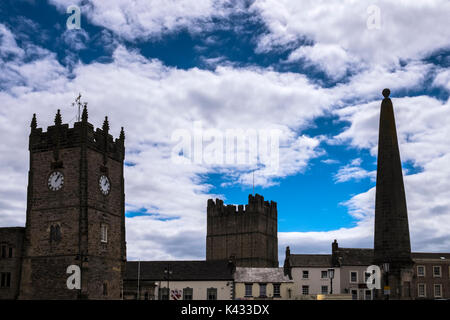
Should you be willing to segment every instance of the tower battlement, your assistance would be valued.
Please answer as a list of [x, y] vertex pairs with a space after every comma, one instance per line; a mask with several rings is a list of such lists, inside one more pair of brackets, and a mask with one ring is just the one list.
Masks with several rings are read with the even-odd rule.
[[255, 196], [249, 195], [248, 205], [224, 205], [222, 200], [218, 199], [209, 199], [207, 205], [207, 260], [223, 260], [233, 256], [237, 266], [250, 267], [278, 267], [277, 218], [277, 206], [275, 201], [265, 201], [263, 196], [256, 194]]
[[214, 201], [213, 199], [209, 199], [207, 205], [207, 212], [208, 216], [236, 215], [244, 214], [249, 213], [260, 213], [265, 214], [273, 218], [277, 219], [277, 203], [274, 201], [264, 201], [264, 197], [258, 194], [254, 196], [250, 194], [248, 198], [248, 204], [244, 205], [224, 205], [223, 200], [217, 199]]
[[55, 119], [55, 124], [47, 127], [47, 131], [37, 127], [37, 121], [34, 114], [31, 124], [31, 130], [29, 138], [29, 148], [30, 152], [40, 152], [81, 146], [83, 144], [92, 149], [99, 152], [104, 153], [111, 158], [119, 161], [124, 159], [125, 150], [124, 145], [124, 134], [123, 127], [119, 138], [114, 139], [109, 132], [109, 123], [106, 116], [102, 128], [98, 128], [94, 130], [94, 126], [87, 121], [87, 110], [83, 110], [83, 118], [80, 122], [75, 122], [73, 127], [69, 127], [69, 124], [62, 124], [61, 116], [58, 109]]

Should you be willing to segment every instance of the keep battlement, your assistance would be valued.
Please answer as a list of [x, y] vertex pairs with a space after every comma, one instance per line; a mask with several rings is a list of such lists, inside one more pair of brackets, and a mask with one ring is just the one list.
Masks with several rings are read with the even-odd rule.
[[124, 134], [123, 127], [119, 138], [114, 139], [109, 132], [109, 124], [106, 116], [102, 128], [98, 128], [94, 130], [94, 126], [87, 121], [87, 110], [83, 110], [83, 118], [80, 122], [75, 122], [73, 127], [69, 127], [69, 124], [62, 124], [61, 116], [58, 110], [55, 120], [55, 124], [47, 127], [47, 132], [41, 128], [37, 128], [36, 116], [34, 115], [31, 123], [31, 127], [29, 147], [30, 152], [37, 152], [50, 151], [56, 148], [61, 149], [66, 148], [77, 147], [83, 145], [99, 152], [103, 152], [112, 159], [123, 160], [125, 151], [124, 144]]
[[250, 194], [248, 199], [248, 204], [244, 205], [224, 205], [223, 200], [217, 199], [214, 202], [214, 199], [209, 199], [207, 205], [207, 216], [238, 215], [249, 213], [261, 213], [276, 218], [277, 216], [277, 203], [273, 201], [264, 201], [264, 197], [258, 194], [254, 196]]

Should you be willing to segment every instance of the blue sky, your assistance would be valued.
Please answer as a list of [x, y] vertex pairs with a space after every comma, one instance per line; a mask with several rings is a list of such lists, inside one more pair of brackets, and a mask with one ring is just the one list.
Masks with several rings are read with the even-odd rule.
[[[286, 245], [290, 245], [294, 252], [329, 252], [332, 240], [337, 238], [342, 246], [369, 247], [373, 246], [373, 215], [378, 119], [382, 88], [390, 87], [396, 114], [408, 202], [413, 251], [450, 251], [450, 202], [448, 182], [450, 177], [450, 146], [448, 140], [450, 60], [450, 34], [445, 25], [450, 12], [449, 2], [436, 0], [421, 5], [383, 1], [356, 5], [346, 1], [230, 1], [203, 0], [196, 2], [181, 0], [169, 2], [136, 0], [131, 6], [124, 1], [17, 0], [0, 2], [0, 72], [1, 134], [15, 137], [2, 144], [0, 161], [2, 181], [0, 208], [0, 225], [24, 225], [25, 212], [27, 159], [27, 129], [32, 113], [37, 112], [39, 126], [50, 125], [56, 108], [61, 108], [64, 121], [73, 123], [77, 111], [69, 105], [80, 91], [89, 105], [90, 122], [99, 127], [105, 114], [109, 117], [113, 134], [117, 136], [121, 126], [125, 126], [127, 151], [126, 184], [128, 256], [132, 259], [202, 259], [204, 255], [206, 199], [219, 197], [231, 204], [245, 204], [253, 186], [253, 168], [243, 165], [213, 165], [205, 163], [174, 164], [170, 156], [175, 141], [170, 138], [177, 129], [190, 131], [199, 120], [205, 129], [215, 129], [223, 133], [228, 129], [280, 129], [280, 160], [278, 172], [270, 174], [260, 164], [255, 172], [255, 191], [278, 203], [280, 262]], [[67, 7], [73, 3], [81, 8], [81, 30], [66, 29]], [[8, 154], [21, 154], [24, 160], [17, 161]]]

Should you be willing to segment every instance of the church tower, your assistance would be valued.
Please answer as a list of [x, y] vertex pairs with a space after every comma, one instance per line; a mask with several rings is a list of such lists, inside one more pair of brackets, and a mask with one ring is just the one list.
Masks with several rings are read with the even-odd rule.
[[261, 195], [255, 193], [255, 196], [249, 195], [248, 205], [238, 205], [237, 209], [235, 205], [223, 205], [223, 201], [219, 199], [209, 199], [207, 207], [207, 227], [206, 260], [226, 260], [233, 256], [236, 266], [241, 267], [278, 267], [277, 215], [277, 203], [273, 201], [265, 201]]
[[[120, 299], [122, 282], [126, 258], [124, 192], [124, 135], [123, 128], [118, 139], [114, 139], [109, 133], [109, 124], [106, 116], [102, 129], [95, 129], [88, 121], [88, 111], [85, 103], [81, 119], [70, 129], [68, 124], [63, 124], [59, 109], [56, 115], [54, 125], [48, 127], [46, 132], [37, 127], [36, 115], [33, 115], [29, 140], [30, 163], [28, 181], [26, 223], [19, 299]], [[69, 288], [67, 282], [72, 273], [67, 273], [69, 265], [80, 267], [81, 288]]]
[[396, 128], [393, 106], [389, 97], [390, 89], [383, 89], [384, 98], [381, 104], [377, 167], [375, 218], [374, 257], [374, 263], [378, 265], [389, 264], [388, 277], [384, 285], [390, 287], [390, 297], [395, 299], [408, 297], [410, 282], [408, 270], [412, 265], [409, 229], [405, 192], [402, 171]]

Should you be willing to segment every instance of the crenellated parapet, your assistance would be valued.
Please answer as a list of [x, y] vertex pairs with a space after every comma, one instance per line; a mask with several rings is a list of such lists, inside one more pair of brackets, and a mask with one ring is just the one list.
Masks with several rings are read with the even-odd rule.
[[30, 152], [54, 151], [55, 157], [55, 161], [58, 161], [58, 154], [60, 149], [76, 147], [83, 145], [94, 150], [102, 153], [107, 157], [120, 161], [124, 160], [124, 155], [125, 151], [124, 144], [125, 139], [123, 129], [121, 130], [120, 137], [115, 139], [109, 132], [109, 125], [107, 117], [106, 117], [102, 128], [98, 128], [94, 130], [94, 126], [88, 122], [87, 110], [85, 107], [81, 121], [75, 122], [73, 127], [69, 127], [69, 124], [63, 124], [60, 111], [57, 112], [54, 125], [48, 126], [46, 131], [37, 127], [36, 115], [34, 115], [30, 126], [31, 127], [29, 148]]
[[264, 197], [258, 194], [252, 195], [250, 194], [248, 198], [248, 204], [244, 205], [224, 205], [222, 200], [218, 199], [214, 200], [209, 198], [207, 205], [207, 212], [208, 216], [238, 215], [249, 213], [260, 213], [265, 214], [276, 219], [277, 217], [277, 203], [274, 201], [264, 201]]

